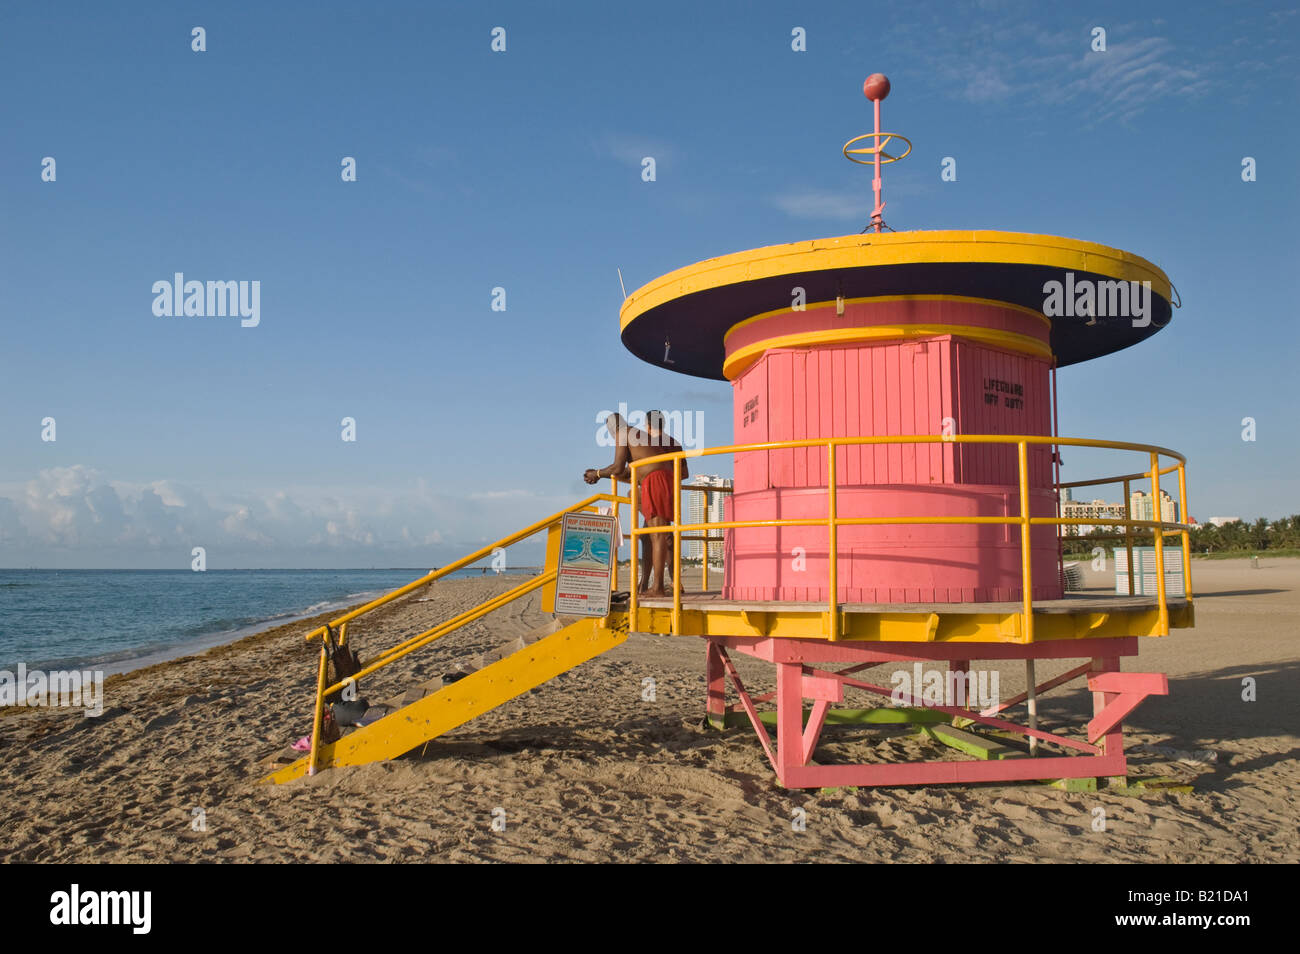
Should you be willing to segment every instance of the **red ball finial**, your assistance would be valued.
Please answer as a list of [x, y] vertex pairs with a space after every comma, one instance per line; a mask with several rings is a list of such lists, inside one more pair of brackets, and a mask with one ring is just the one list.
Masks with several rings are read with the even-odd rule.
[[882, 100], [887, 97], [891, 89], [891, 84], [887, 77], [880, 73], [873, 73], [865, 79], [863, 86], [863, 91], [866, 98], [873, 101]]

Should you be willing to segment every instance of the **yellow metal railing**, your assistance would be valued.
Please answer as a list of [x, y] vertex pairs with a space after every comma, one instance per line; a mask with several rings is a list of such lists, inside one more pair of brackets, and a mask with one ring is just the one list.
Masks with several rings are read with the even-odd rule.
[[[340, 634], [339, 646], [346, 645], [346, 628], [351, 621], [490, 555], [497, 550], [525, 540], [540, 532], [557, 526], [567, 514], [589, 510], [602, 501], [610, 503], [617, 518], [619, 505], [629, 503], [629, 498], [617, 496], [618, 479], [611, 478], [612, 493], [595, 494], [476, 551], [411, 583], [351, 611], [306, 635], [307, 640], [322, 638], [308, 769], [310, 775], [315, 773], [320, 742], [325, 699], [361, 679], [460, 628], [554, 581], [558, 575], [554, 568], [543, 568], [543, 572], [434, 627], [408, 638], [381, 652], [353, 675], [327, 686], [329, 641], [321, 637], [336, 629]], [[618, 578], [615, 571], [610, 585]]]
[[[1058, 490], [1069, 488], [1122, 484], [1123, 490], [1124, 522], [1110, 517], [1080, 518], [1074, 522], [1079, 525], [1124, 526], [1124, 534], [1092, 534], [1086, 540], [1121, 539], [1125, 540], [1129, 595], [1134, 595], [1133, 550], [1132, 518], [1131, 497], [1131, 485], [1134, 480], [1152, 479], [1151, 471], [1112, 477], [1059, 483]], [[1185, 519], [1187, 514], [1187, 502], [1184, 460], [1180, 458], [1178, 463], [1156, 470], [1157, 480], [1152, 489], [1153, 506], [1160, 507], [1158, 476], [1177, 472], [1179, 488], [1178, 497], [1179, 512]], [[1190, 568], [1190, 540], [1189, 527], [1185, 525], [1169, 525], [1179, 527], [1182, 546], [1184, 589], [1185, 595], [1189, 600], [1193, 597]], [[1163, 551], [1156, 555], [1157, 565], [1163, 568]]]
[[[1147, 453], [1150, 471], [1060, 485], [1064, 487], [1121, 482], [1125, 483], [1125, 519], [1107, 518], [1108, 524], [1125, 528], [1132, 580], [1132, 531], [1135, 527], [1152, 529], [1155, 542], [1159, 634], [1168, 636], [1169, 618], [1164, 576], [1163, 538], [1167, 530], [1181, 535], [1185, 596], [1192, 600], [1189, 525], [1182, 523], [1132, 519], [1128, 496], [1132, 479], [1151, 479], [1153, 499], [1159, 507], [1159, 476], [1178, 472], [1180, 515], [1186, 519], [1185, 456], [1156, 445], [1039, 435], [893, 435], [795, 440], [677, 451], [631, 462], [631, 509], [635, 516], [638, 506], [637, 470], [651, 464], [670, 463], [673, 469], [674, 519], [672, 526], [632, 527], [631, 570], [634, 583], [629, 610], [635, 627], [639, 600], [635, 584], [638, 567], [638, 538], [649, 533], [672, 533], [674, 543], [671, 623], [674, 633], [681, 629], [680, 542], [683, 534], [720, 529], [825, 525], [828, 535], [828, 639], [837, 640], [840, 634], [838, 590], [838, 527], [847, 526], [939, 524], [970, 525], [986, 524], [1019, 525], [1021, 534], [1022, 587], [1021, 636], [1026, 643], [1033, 640], [1033, 592], [1031, 527], [1041, 525], [1059, 526], [1096, 524], [1097, 518], [1032, 517], [1029, 490], [1029, 446], [1073, 446]], [[837, 513], [836, 448], [846, 445], [929, 444], [1001, 444], [1017, 446], [1019, 515], [1004, 517], [943, 517], [937, 516], [844, 518]], [[828, 465], [827, 516], [823, 519], [812, 518], [709, 522], [683, 525], [680, 515], [681, 490], [681, 462], [686, 458], [813, 447], [826, 447]], [[1160, 457], [1172, 458], [1176, 463], [1162, 469]]]
[[628, 498], [617, 496], [617, 478], [611, 478], [613, 492], [609, 494], [595, 494], [563, 510], [482, 548], [444, 567], [431, 571], [425, 576], [351, 611], [308, 633], [305, 638], [309, 641], [324, 636], [328, 627], [336, 629], [353, 620], [456, 571], [471, 565], [490, 555], [496, 550], [518, 543], [557, 523], [565, 514], [591, 508], [597, 502], [605, 501], [613, 503], [616, 513], [619, 504], [628, 503]]
[[[709, 563], [712, 545], [724, 543], [724, 537], [711, 535], [711, 531], [706, 529], [702, 534], [680, 534], [679, 539], [685, 541], [703, 541], [702, 550], [703, 557], [701, 589], [707, 591], [709, 587]], [[703, 511], [705, 525], [709, 524], [710, 494], [727, 495], [733, 493], [732, 488], [683, 484], [680, 489], [685, 492], [700, 494], [704, 498]]]

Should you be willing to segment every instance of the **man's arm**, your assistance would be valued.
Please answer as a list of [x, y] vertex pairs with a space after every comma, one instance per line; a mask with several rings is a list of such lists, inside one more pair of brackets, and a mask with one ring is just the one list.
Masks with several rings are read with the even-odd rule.
[[614, 476], [624, 480], [628, 479], [628, 463], [630, 459], [630, 449], [625, 445], [619, 445], [616, 450], [614, 462], [610, 465], [596, 470], [588, 470], [584, 476], [588, 483], [594, 483], [603, 478]]
[[626, 474], [631, 456], [629, 447], [625, 444], [621, 444], [617, 447], [613, 464], [597, 471], [598, 477], [616, 476]]

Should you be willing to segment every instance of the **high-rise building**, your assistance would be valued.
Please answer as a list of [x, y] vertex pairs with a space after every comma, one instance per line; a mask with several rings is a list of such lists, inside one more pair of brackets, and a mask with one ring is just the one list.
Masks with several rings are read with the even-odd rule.
[[1159, 517], [1155, 516], [1156, 510], [1154, 498], [1140, 490], [1132, 492], [1130, 500], [1131, 514], [1131, 519], [1136, 520], [1154, 521], [1158, 520], [1167, 523], [1179, 523], [1179, 506], [1166, 491], [1160, 490]]
[[[724, 513], [726, 494], [718, 493], [705, 494], [684, 492], [682, 510], [684, 523], [722, 522], [725, 518]], [[699, 475], [683, 486], [684, 490], [690, 486], [732, 488], [732, 480], [716, 475]], [[701, 558], [704, 553], [704, 542], [697, 539], [683, 542], [682, 557], [693, 559]], [[713, 560], [721, 559], [721, 541], [723, 530], [712, 531], [712, 535], [719, 541], [710, 545], [710, 554]]]

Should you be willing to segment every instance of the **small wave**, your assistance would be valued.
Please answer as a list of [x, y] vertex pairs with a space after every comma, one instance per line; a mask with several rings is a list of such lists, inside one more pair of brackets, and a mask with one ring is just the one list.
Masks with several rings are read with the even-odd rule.
[[[328, 600], [315, 603], [307, 607], [301, 611], [301, 615], [312, 615], [326, 610], [338, 603], [336, 600]], [[272, 617], [272, 619], [284, 618], [288, 616], [298, 614], [280, 614], [280, 616]]]

